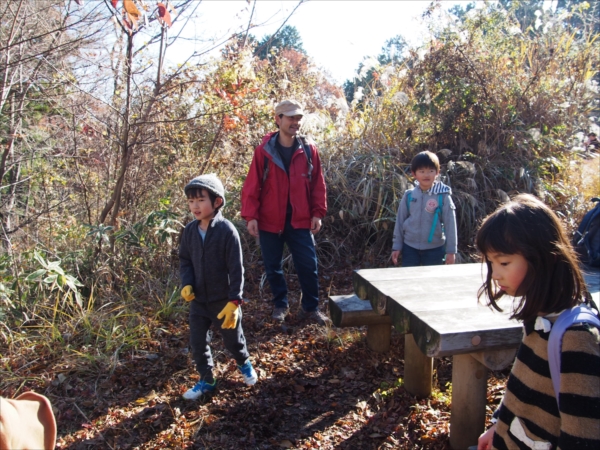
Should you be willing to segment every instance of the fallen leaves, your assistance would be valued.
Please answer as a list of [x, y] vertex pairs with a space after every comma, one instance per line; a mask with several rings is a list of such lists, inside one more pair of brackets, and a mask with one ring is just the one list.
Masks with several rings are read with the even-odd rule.
[[[136, 448], [150, 450], [169, 448], [208, 448], [212, 449], [277, 448], [338, 450], [371, 449], [448, 449], [449, 417], [448, 395], [440, 393], [424, 400], [418, 400], [407, 394], [399, 380], [402, 376], [403, 336], [393, 334], [392, 350], [386, 355], [373, 354], [365, 345], [365, 330], [324, 329], [298, 321], [298, 299], [292, 298], [292, 309], [285, 333], [269, 320], [270, 309], [264, 302], [257, 301], [244, 305], [244, 329], [252, 359], [259, 376], [259, 382], [253, 387], [245, 386], [233, 360], [223, 347], [222, 339], [216, 330], [212, 343], [217, 389], [214, 395], [205, 396], [194, 402], [182, 401], [181, 394], [198, 381], [199, 376], [188, 352], [187, 318], [183, 315], [168, 323], [149, 323], [151, 337], [138, 348], [123, 352], [117, 361], [107, 361], [94, 367], [67, 353], [58, 358], [44, 354], [44, 348], [23, 349], [21, 357], [6, 362], [29, 381], [27, 387], [45, 393], [51, 400], [60, 425], [57, 448], [81, 449], [96, 448]], [[438, 385], [445, 390], [451, 374], [450, 358], [436, 360]], [[493, 378], [487, 400], [495, 403], [502, 390], [502, 379]], [[2, 395], [17, 391], [22, 380], [4, 378]], [[44, 374], [37, 377], [31, 370]], [[94, 352], [92, 345], [85, 351]]]

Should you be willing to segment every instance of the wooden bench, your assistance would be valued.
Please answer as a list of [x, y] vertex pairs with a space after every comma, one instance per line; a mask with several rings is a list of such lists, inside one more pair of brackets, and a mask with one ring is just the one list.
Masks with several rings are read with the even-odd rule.
[[[479, 435], [484, 430], [488, 370], [500, 370], [508, 366], [513, 361], [522, 337], [522, 324], [509, 319], [510, 297], [501, 301], [504, 314], [494, 311], [477, 301], [477, 292], [484, 280], [487, 269], [478, 263], [443, 266], [433, 266], [409, 268], [365, 269], [354, 272], [354, 289], [358, 297], [369, 300], [375, 312], [389, 318], [396, 331], [405, 334], [404, 377], [404, 387], [412, 394], [423, 397], [431, 393], [433, 357], [452, 356], [452, 411], [450, 419], [450, 443], [453, 449], [463, 449], [475, 444]], [[584, 277], [588, 288], [597, 305], [600, 304], [600, 269], [585, 268]]]
[[374, 351], [383, 353], [389, 351], [390, 346], [391, 328], [391, 320], [389, 316], [379, 314], [373, 310], [369, 301], [362, 300], [355, 295], [342, 295], [338, 296], [331, 296], [329, 303], [329, 313], [333, 324], [337, 327], [352, 327], [367, 326], [367, 344], [370, 349]]
[[430, 395], [432, 389], [433, 357], [452, 356], [452, 411], [450, 419], [450, 443], [453, 449], [464, 449], [477, 443], [477, 438], [484, 429], [488, 369], [499, 370], [509, 365], [513, 360], [522, 336], [522, 327], [520, 323], [509, 319], [509, 313], [497, 313], [477, 302], [477, 291], [483, 281], [486, 269], [480, 264], [460, 264], [460, 265], [375, 269], [362, 269], [353, 273], [354, 289], [359, 298], [369, 299], [375, 312], [389, 316], [396, 331], [405, 334], [404, 375], [404, 387], [415, 396], [424, 397]]

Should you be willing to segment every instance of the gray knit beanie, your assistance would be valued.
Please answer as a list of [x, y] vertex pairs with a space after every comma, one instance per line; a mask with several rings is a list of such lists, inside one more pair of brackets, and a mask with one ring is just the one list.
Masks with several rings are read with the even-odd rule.
[[217, 174], [205, 174], [194, 178], [185, 186], [184, 191], [187, 197], [188, 190], [197, 188], [200, 189], [205, 189], [210, 192], [223, 199], [223, 207], [226, 204], [225, 199], [225, 191], [222, 183], [216, 175]]

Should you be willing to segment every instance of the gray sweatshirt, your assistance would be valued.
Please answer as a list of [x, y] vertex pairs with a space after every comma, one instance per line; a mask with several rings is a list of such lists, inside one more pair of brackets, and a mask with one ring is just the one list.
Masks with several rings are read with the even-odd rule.
[[[402, 250], [403, 243], [419, 250], [428, 250], [446, 245], [446, 253], [457, 253], [457, 234], [455, 214], [455, 206], [451, 198], [451, 188], [437, 180], [428, 191], [424, 192], [417, 186], [413, 189], [406, 191], [400, 202], [393, 237], [393, 251]], [[436, 219], [432, 241], [428, 242], [435, 216], [439, 215], [436, 211], [440, 194], [443, 198], [442, 215]], [[410, 212], [407, 205], [409, 191], [411, 199]]]
[[224, 300], [242, 300], [244, 277], [242, 251], [238, 231], [229, 220], [225, 219], [219, 211], [210, 223], [203, 242], [198, 230], [198, 220], [191, 221], [184, 229], [179, 249], [181, 287], [188, 285], [193, 286], [195, 297], [194, 301], [209, 302]]

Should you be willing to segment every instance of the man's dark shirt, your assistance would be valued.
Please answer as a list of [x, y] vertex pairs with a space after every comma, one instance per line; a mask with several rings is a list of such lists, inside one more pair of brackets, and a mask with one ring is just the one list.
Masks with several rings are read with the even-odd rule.
[[296, 146], [294, 143], [291, 147], [286, 147], [280, 144], [278, 139], [275, 144], [275, 147], [281, 157], [287, 174], [289, 175], [289, 169], [294, 151], [296, 150]]
[[[286, 172], [289, 177], [289, 169], [291, 162], [293, 154], [296, 149], [295, 143], [289, 147], [282, 146], [278, 139], [275, 144], [275, 148], [281, 156]], [[286, 214], [286, 221], [291, 220], [292, 208], [290, 200], [288, 194], [288, 198]]]

